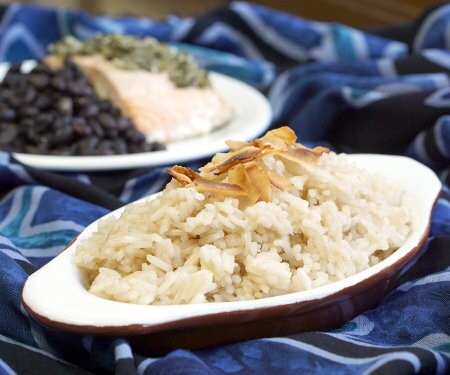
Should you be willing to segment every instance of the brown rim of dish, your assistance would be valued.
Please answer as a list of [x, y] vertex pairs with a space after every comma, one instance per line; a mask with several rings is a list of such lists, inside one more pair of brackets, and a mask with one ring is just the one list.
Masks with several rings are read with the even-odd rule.
[[[242, 324], [253, 321], [264, 323], [268, 319], [293, 317], [316, 309], [330, 307], [337, 300], [348, 300], [368, 290], [377, 284], [384, 282], [386, 292], [393, 288], [396, 280], [390, 280], [399, 273], [401, 269], [419, 253], [425, 243], [431, 228], [431, 216], [441, 192], [439, 192], [430, 211], [428, 223], [417, 245], [401, 258], [388, 267], [360, 282], [340, 290], [326, 297], [312, 300], [293, 302], [281, 305], [226, 312], [221, 312], [180, 319], [164, 323], [159, 323], [154, 325], [142, 324], [135, 324], [115, 326], [101, 326], [69, 324], [53, 320], [35, 312], [27, 305], [22, 296], [22, 303], [25, 308], [38, 322], [47, 327], [67, 332], [82, 334], [89, 334], [103, 336], [134, 336], [158, 333], [164, 331], [205, 327], [212, 324], [225, 327], [231, 324]], [[66, 249], [75, 241], [76, 237], [69, 244]]]

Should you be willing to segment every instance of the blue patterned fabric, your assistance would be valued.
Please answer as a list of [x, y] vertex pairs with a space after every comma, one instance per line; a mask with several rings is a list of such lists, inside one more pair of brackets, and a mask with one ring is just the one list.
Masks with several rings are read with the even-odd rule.
[[[274, 126], [288, 124], [294, 128], [300, 140], [309, 144], [327, 144], [339, 151], [406, 154], [433, 168], [442, 179], [443, 191], [433, 214], [431, 235], [420, 259], [403, 274], [399, 286], [385, 297], [378, 307], [359, 316], [334, 331], [304, 333], [291, 336], [261, 339], [197, 351], [176, 350], [160, 358], [144, 357], [134, 352], [125, 338], [113, 339], [57, 333], [43, 328], [30, 318], [20, 303], [21, 290], [28, 275], [57, 255], [86, 225], [108, 212], [108, 204], [95, 204], [89, 199], [62, 189], [56, 189], [50, 177], [43, 183], [42, 176], [14, 161], [8, 154], [0, 152], [0, 371], [6, 374], [115, 372], [119, 374], [176, 373], [190, 374], [307, 373], [445, 374], [450, 371], [450, 95], [450, 38], [450, 6], [446, 4], [431, 10], [413, 25], [410, 40], [397, 41], [387, 30], [380, 36], [337, 24], [314, 22], [249, 3], [234, 2], [197, 18], [170, 17], [162, 21], [124, 17], [92, 16], [77, 10], [59, 10], [16, 4], [0, 9], [0, 61], [17, 61], [45, 56], [47, 44], [69, 34], [85, 40], [99, 32], [116, 32], [137, 35], [150, 35], [192, 52], [204, 67], [237, 77], [267, 93], [274, 111]], [[70, 174], [62, 176], [78, 186], [95, 187], [118, 199], [119, 204], [129, 202], [162, 189], [168, 178], [162, 168], [122, 174], [122, 182], [115, 187], [103, 176], [92, 174]]]

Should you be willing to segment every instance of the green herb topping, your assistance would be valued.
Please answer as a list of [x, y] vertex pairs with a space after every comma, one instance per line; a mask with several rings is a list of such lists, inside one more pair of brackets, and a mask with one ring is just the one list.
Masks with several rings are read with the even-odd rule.
[[179, 52], [173, 47], [159, 42], [155, 39], [150, 37], [140, 38], [122, 35], [115, 34], [111, 35], [100, 35], [86, 41], [82, 41], [70, 36], [50, 45], [49, 51], [53, 54], [66, 58], [76, 55], [84, 55], [99, 54], [111, 62], [118, 67], [131, 70], [136, 69], [146, 70], [152, 72], [163, 72], [167, 73], [171, 81], [175, 83], [177, 87], [186, 87], [190, 86], [199, 87], [208, 87], [209, 83], [207, 71], [199, 67], [199, 66], [192, 56], [184, 52]]

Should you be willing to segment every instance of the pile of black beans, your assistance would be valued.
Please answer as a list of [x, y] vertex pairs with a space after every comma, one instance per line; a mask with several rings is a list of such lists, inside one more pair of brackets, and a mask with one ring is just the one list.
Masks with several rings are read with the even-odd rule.
[[91, 84], [74, 63], [68, 61], [60, 70], [53, 70], [41, 62], [28, 73], [22, 73], [20, 64], [13, 64], [0, 84], [0, 150], [4, 151], [59, 155], [111, 155], [155, 151], [165, 149], [163, 144], [155, 142], [147, 142], [144, 134], [136, 129], [130, 119], [125, 116], [110, 101], [99, 98]]

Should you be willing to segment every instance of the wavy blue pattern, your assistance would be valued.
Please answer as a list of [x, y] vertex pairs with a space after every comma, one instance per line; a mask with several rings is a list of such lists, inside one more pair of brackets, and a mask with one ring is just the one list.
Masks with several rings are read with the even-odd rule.
[[[238, 78], [267, 91], [275, 114], [274, 124], [289, 123], [308, 145], [324, 143], [323, 137], [345, 110], [361, 111], [383, 101], [400, 99], [404, 96], [417, 95], [425, 101], [417, 104], [423, 112], [436, 111], [435, 120], [421, 126], [411, 138], [405, 153], [430, 166], [448, 181], [450, 161], [449, 79], [450, 57], [447, 34], [450, 27], [450, 7], [445, 4], [428, 14], [420, 24], [413, 43], [416, 54], [410, 57], [406, 44], [360, 31], [343, 25], [310, 21], [250, 3], [236, 2], [196, 19], [171, 16], [161, 22], [142, 18], [94, 16], [75, 10], [61, 10], [16, 4], [6, 7], [0, 25], [0, 62], [42, 57], [49, 43], [65, 35], [74, 35], [84, 40], [99, 32], [118, 32], [136, 35], [150, 35], [192, 52], [203, 66]], [[0, 312], [0, 345], [22, 345], [21, 350], [37, 349], [50, 355], [40, 366], [47, 369], [61, 359], [85, 368], [93, 365], [121, 374], [140, 373], [222, 374], [273, 373], [281, 374], [420, 373], [446, 374], [450, 369], [450, 273], [449, 249], [450, 243], [450, 190], [446, 185], [433, 213], [431, 234], [421, 259], [403, 273], [401, 285], [386, 296], [378, 307], [359, 316], [334, 331], [305, 333], [287, 337], [255, 340], [198, 351], [176, 350], [160, 358], [141, 357], [133, 352], [127, 340], [62, 334], [44, 329], [31, 320], [20, 303], [21, 289], [28, 274], [57, 255], [82, 228], [105, 213], [106, 209], [38, 184], [25, 170], [5, 153], [0, 152]], [[118, 195], [124, 202], [129, 202], [160, 190], [168, 179], [161, 167], [127, 180]], [[0, 349], [0, 373], [15, 371], [12, 357], [4, 357]], [[425, 68], [402, 72], [403, 61], [413, 56]], [[67, 176], [89, 184], [95, 179], [88, 175], [74, 174]]]

